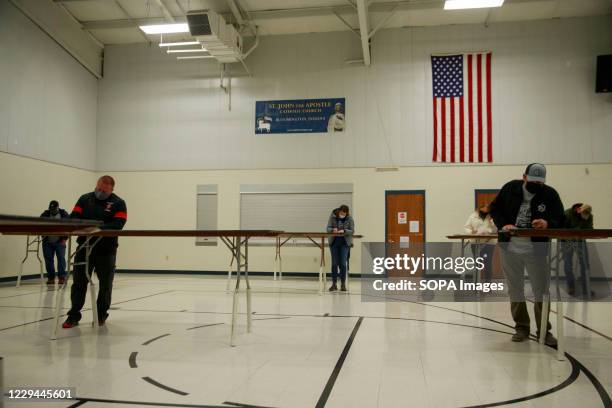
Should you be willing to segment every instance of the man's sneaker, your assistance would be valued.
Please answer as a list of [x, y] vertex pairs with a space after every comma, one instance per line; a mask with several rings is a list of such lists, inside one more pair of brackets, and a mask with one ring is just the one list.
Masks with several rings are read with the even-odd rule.
[[64, 277], [59, 277], [58, 282], [59, 285], [64, 285], [66, 281], [66, 278]]
[[105, 325], [105, 323], [106, 319], [99, 319], [98, 322], [99, 326], [101, 327]]
[[72, 328], [79, 325], [80, 324], [76, 321], [72, 321], [68, 319], [62, 324], [62, 328], [67, 329]]
[[53, 278], [48, 278], [47, 283], [46, 281], [47, 285], [54, 285], [55, 283], [55, 279]]
[[[552, 347], [557, 347], [557, 339], [553, 336], [551, 332], [547, 332], [545, 338], [545, 345]], [[539, 334], [538, 337], [539, 339]]]
[[338, 289], [335, 283], [329, 288], [329, 290], [330, 292], [335, 291], [339, 290]]
[[512, 341], [515, 342], [522, 342], [528, 340], [529, 336], [529, 333], [524, 331], [516, 331], [516, 333], [512, 335]]
[[347, 290], [347, 289], [344, 282], [341, 283], [341, 288], [340, 290], [344, 292], [348, 291]]

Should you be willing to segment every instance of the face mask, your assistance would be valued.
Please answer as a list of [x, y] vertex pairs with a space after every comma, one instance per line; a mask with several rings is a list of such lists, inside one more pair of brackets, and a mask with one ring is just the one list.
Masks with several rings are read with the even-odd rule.
[[59, 210], [55, 209], [56, 210], [52, 210], [49, 212], [53, 215], [57, 215], [59, 212]]
[[488, 214], [488, 213], [483, 211], [479, 211], [479, 214], [480, 218], [485, 219]]
[[544, 185], [532, 182], [527, 182], [525, 185], [525, 189], [532, 194], [536, 194], [542, 190]]
[[98, 190], [95, 190], [94, 192], [96, 199], [100, 200], [104, 200], [108, 198], [111, 195]]

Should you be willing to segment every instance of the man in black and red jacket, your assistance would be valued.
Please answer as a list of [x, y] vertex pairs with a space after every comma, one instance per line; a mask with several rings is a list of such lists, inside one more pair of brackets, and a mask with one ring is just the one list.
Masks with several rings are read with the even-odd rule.
[[[77, 218], [103, 221], [103, 223], [99, 228], [103, 230], [122, 230], [127, 220], [127, 209], [124, 200], [113, 193], [115, 182], [112, 177], [105, 175], [98, 180], [94, 191], [81, 196], [72, 211], [71, 218]], [[118, 237], [105, 237], [100, 239], [93, 248], [89, 261], [89, 269], [90, 275], [93, 269], [98, 277], [100, 286], [97, 301], [98, 320], [100, 325], [104, 324], [108, 316], [108, 310], [111, 303], [112, 285], [114, 276], [116, 255], [118, 244]], [[71, 291], [71, 300], [72, 306], [62, 327], [69, 328], [76, 326], [81, 318], [81, 311], [85, 301], [88, 281], [83, 264], [74, 267], [74, 276]], [[80, 249], [75, 257], [75, 263], [85, 262], [85, 251]], [[82, 236], [76, 240], [81, 246], [85, 241], [86, 237]]]

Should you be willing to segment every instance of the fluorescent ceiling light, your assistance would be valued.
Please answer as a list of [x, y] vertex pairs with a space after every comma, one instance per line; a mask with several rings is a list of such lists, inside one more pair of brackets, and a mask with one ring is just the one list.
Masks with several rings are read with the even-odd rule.
[[501, 7], [504, 1], [505, 0], [445, 0], [444, 9], [447, 10], [467, 9], [478, 8], [484, 8]]
[[202, 52], [206, 52], [208, 51], [204, 48], [198, 48], [196, 49], [169, 49], [168, 48], [167, 53], [193, 53]]
[[203, 59], [214, 58], [214, 56], [210, 55], [206, 55], [204, 56], [179, 56], [178, 55], [177, 60], [198, 59]]
[[197, 41], [185, 41], [181, 42], [175, 42], [165, 43], [161, 42], [159, 43], [159, 47], [164, 47], [181, 46], [192, 45], [196, 45], [201, 44]]
[[171, 24], [151, 25], [139, 26], [140, 29], [147, 34], [157, 34], [178, 33], [189, 32], [189, 28], [187, 23], [180, 23], [178, 24]]

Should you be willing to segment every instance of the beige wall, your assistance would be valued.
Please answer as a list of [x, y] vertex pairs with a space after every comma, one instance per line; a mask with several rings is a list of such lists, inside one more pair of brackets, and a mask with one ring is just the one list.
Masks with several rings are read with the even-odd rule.
[[[522, 175], [523, 166], [438, 166], [401, 168], [398, 172], [377, 172], [371, 168], [358, 169], [194, 171], [152, 172], [125, 172], [111, 173], [117, 180], [116, 193], [126, 200], [129, 216], [127, 229], [194, 229], [196, 222], [196, 185], [201, 184], [218, 184], [218, 229], [239, 229], [239, 184], [274, 183], [354, 183], [353, 208], [357, 232], [364, 235], [366, 241], [383, 241], [385, 229], [384, 190], [426, 190], [427, 241], [444, 241], [447, 234], [459, 232], [473, 205], [475, 188], [499, 188], [504, 182]], [[56, 198], [69, 209], [78, 196], [93, 187], [97, 174], [10, 155], [2, 154], [0, 158], [0, 187], [4, 193], [0, 205], [0, 213], [38, 215], [52, 198]], [[121, 238], [117, 268], [148, 270], [226, 270], [230, 258], [227, 250], [221, 243], [216, 247], [196, 247], [193, 238]], [[612, 165], [556, 165], [548, 167], [548, 182], [558, 190], [566, 207], [577, 201], [587, 201], [594, 206], [596, 228], [612, 227], [612, 215], [608, 210], [612, 203], [612, 191], [607, 187], [612, 173]], [[25, 237], [0, 237], [0, 276], [14, 276], [22, 256]], [[317, 250], [313, 248], [287, 248], [283, 251], [284, 271], [314, 272], [318, 270]], [[251, 247], [251, 271], [272, 271], [274, 250], [270, 247]], [[357, 245], [352, 256], [352, 272], [360, 272], [360, 249]], [[26, 273], [36, 273], [33, 262], [26, 269]], [[322, 230], [327, 220], [320, 220]]]
[[[0, 152], [0, 214], [32, 215], [38, 217], [48, 206], [50, 200], [57, 199], [62, 207], [69, 212], [80, 195], [94, 187], [96, 176], [94, 172], [82, 170]], [[17, 276], [19, 265], [24, 255], [25, 237], [16, 237], [0, 236], [0, 277]], [[38, 263], [33, 260], [28, 260], [24, 269], [24, 274], [38, 273]]]
[[[156, 172], [127, 172], [111, 173], [117, 181], [116, 193], [126, 200], [129, 214], [127, 228], [196, 228], [196, 185], [201, 184], [218, 184], [218, 229], [239, 228], [239, 185], [249, 183], [354, 183], [353, 207], [357, 232], [364, 235], [366, 241], [384, 241], [385, 190], [403, 190], [426, 189], [427, 241], [444, 241], [447, 234], [461, 232], [463, 224], [473, 207], [474, 188], [498, 188], [511, 178], [519, 178], [524, 170], [524, 166], [468, 166], [402, 168], [396, 172], [377, 172], [371, 168], [358, 169], [194, 171]], [[129, 269], [216, 270], [226, 270], [230, 258], [225, 246], [209, 247], [196, 247], [192, 238], [123, 238], [117, 267]], [[557, 188], [566, 207], [577, 201], [587, 201], [593, 205], [597, 227], [612, 227], [612, 215], [607, 210], [612, 202], [612, 192], [606, 186], [612, 174], [612, 165], [564, 165], [549, 167], [549, 184]], [[287, 248], [283, 251], [284, 271], [314, 272], [318, 270], [317, 250], [313, 248]], [[255, 247], [251, 249], [251, 271], [272, 271], [274, 251], [271, 247], [259, 248]], [[358, 245], [352, 255], [352, 271], [359, 272], [360, 249]], [[322, 230], [327, 220], [321, 220]]]

